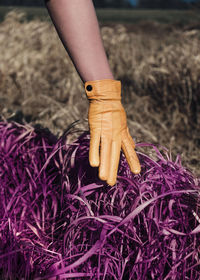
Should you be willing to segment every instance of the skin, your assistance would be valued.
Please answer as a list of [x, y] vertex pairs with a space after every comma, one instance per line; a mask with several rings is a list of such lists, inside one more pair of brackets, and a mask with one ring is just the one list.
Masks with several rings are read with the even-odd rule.
[[100, 30], [94, 7], [92, 0], [48, 0], [46, 4], [47, 9], [62, 42], [73, 62], [75, 67], [83, 82], [95, 80], [110, 79], [114, 79], [113, 75], [110, 68], [101, 37]]
[[[104, 86], [106, 79], [113, 83], [114, 78], [108, 62], [102, 40], [99, 26], [92, 0], [47, 0], [46, 4], [49, 14], [61, 40], [83, 82], [83, 83], [95, 81], [103, 81]], [[116, 181], [121, 145], [132, 171], [137, 175], [140, 171], [140, 165], [134, 150], [135, 145], [126, 127], [126, 116], [120, 101], [117, 108], [115, 108], [115, 102], [106, 102], [105, 105], [102, 101], [96, 105], [90, 102], [89, 117], [89, 121], [91, 136], [89, 157], [91, 166], [99, 166], [99, 178], [106, 181], [112, 187]], [[99, 160], [99, 144], [101, 147], [100, 156], [101, 160]], [[124, 125], [123, 134], [121, 128], [122, 122]], [[107, 105], [109, 113], [104, 112]], [[100, 125], [98, 125], [98, 120], [100, 116]], [[97, 129], [102, 126], [101, 134], [99, 129]], [[104, 104], [102, 113], [102, 104]], [[109, 128], [115, 128], [113, 131]], [[108, 131], [108, 133], [103, 132]]]

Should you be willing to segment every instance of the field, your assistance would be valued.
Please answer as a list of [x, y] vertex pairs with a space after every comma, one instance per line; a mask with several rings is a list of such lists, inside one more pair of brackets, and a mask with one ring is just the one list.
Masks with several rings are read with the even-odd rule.
[[[198, 10], [149, 10], [131, 9], [127, 10], [115, 9], [97, 9], [97, 16], [100, 22], [109, 23], [107, 22], [124, 23], [133, 24], [142, 21], [155, 21], [160, 23], [177, 24], [175, 23], [182, 25], [190, 23], [196, 21], [197, 23], [200, 19], [200, 15]], [[40, 7], [12, 7], [0, 6], [0, 21], [2, 21], [5, 15], [10, 11], [16, 10], [17, 11], [21, 11], [25, 13], [28, 20], [31, 20], [37, 18], [41, 20], [49, 21], [50, 19], [46, 8]]]
[[[133, 175], [128, 168], [125, 158], [121, 156], [116, 187], [112, 188], [97, 178], [97, 168], [90, 167], [88, 162], [89, 136], [87, 115], [88, 111], [88, 103], [83, 85], [45, 10], [39, 9], [10, 10], [3, 8], [1, 12], [0, 33], [0, 206], [1, 225], [0, 232], [0, 279], [12, 280], [19, 279], [125, 279], [199, 279], [200, 274], [199, 247], [200, 236], [199, 213], [199, 177], [200, 135], [199, 131], [200, 117], [200, 28], [198, 14], [194, 11], [141, 11], [98, 11], [102, 36], [109, 62], [116, 79], [122, 80], [122, 101], [126, 110], [129, 130], [135, 141], [140, 143], [137, 147], [141, 164], [142, 172], [138, 175]], [[76, 123], [72, 130], [73, 134], [67, 134], [72, 123]], [[75, 138], [78, 142], [69, 146]]]
[[[200, 99], [200, 14], [195, 11], [122, 11], [110, 10], [106, 11], [98, 10], [97, 13], [99, 18], [103, 40], [110, 64], [116, 79], [121, 79], [123, 86], [123, 103], [127, 113], [128, 123], [131, 134], [137, 142], [146, 142], [157, 143], [166, 147], [175, 155], [180, 154], [184, 165], [192, 170], [195, 174], [199, 174], [200, 139], [199, 132], [200, 113], [199, 109]], [[0, 112], [2, 119], [30, 122], [32, 124], [39, 124], [49, 129], [58, 136], [74, 121], [79, 120], [77, 128], [81, 130], [88, 130], [87, 117], [88, 102], [83, 90], [83, 85], [58, 37], [45, 9], [41, 8], [26, 8], [13, 11], [13, 8], [0, 7]]]

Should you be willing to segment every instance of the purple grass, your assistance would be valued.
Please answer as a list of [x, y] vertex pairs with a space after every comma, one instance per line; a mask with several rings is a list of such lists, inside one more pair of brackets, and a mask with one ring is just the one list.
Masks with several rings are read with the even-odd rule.
[[0, 122], [0, 190], [1, 194], [0, 207], [0, 279], [7, 279], [103, 279], [142, 279], [200, 279], [200, 224], [198, 203], [199, 189], [199, 179], [183, 167], [179, 155], [174, 162], [165, 148], [161, 149], [154, 145], [142, 143], [136, 145], [148, 147], [156, 153], [156, 159], [138, 151], [138, 155], [142, 166], [142, 173], [134, 176], [131, 172], [124, 156], [121, 152], [117, 182], [115, 186], [111, 187], [98, 178], [98, 168], [91, 168], [88, 161], [89, 144], [90, 136], [88, 131], [84, 132], [77, 140], [70, 145], [66, 145], [66, 139], [70, 129], [59, 139], [46, 130], [16, 123]]

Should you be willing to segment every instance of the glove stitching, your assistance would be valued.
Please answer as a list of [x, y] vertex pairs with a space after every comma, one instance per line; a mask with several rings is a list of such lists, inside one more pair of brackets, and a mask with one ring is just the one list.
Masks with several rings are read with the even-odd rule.
[[103, 121], [104, 111], [104, 102], [101, 101], [103, 100], [99, 100], [103, 103], [103, 111], [101, 115], [101, 134], [100, 138], [101, 150], [102, 148], [102, 121], [103, 123], [102, 119]]
[[[111, 105], [112, 119], [111, 125], [112, 137], [112, 141], [113, 141], [113, 103], [111, 101]], [[111, 143], [112, 143], [112, 142], [111, 142]]]
[[[111, 142], [111, 149], [110, 154], [111, 152], [112, 154], [112, 150], [113, 136], [113, 104], [111, 100], [111, 119], [112, 117], [111, 128], [112, 133]], [[111, 164], [111, 159], [112, 161], [111, 156], [111, 154], [108, 156], [110, 156], [109, 161], [110, 166]], [[111, 176], [112, 178], [113, 175], [110, 175], [110, 169], [109, 172], [108, 178]]]

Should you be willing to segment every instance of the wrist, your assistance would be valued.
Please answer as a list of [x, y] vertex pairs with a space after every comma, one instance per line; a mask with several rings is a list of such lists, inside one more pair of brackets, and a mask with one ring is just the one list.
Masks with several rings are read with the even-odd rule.
[[99, 80], [89, 81], [85, 82], [85, 91], [88, 99], [104, 99], [121, 100], [121, 81], [112, 79], [102, 79], [104, 80]]

